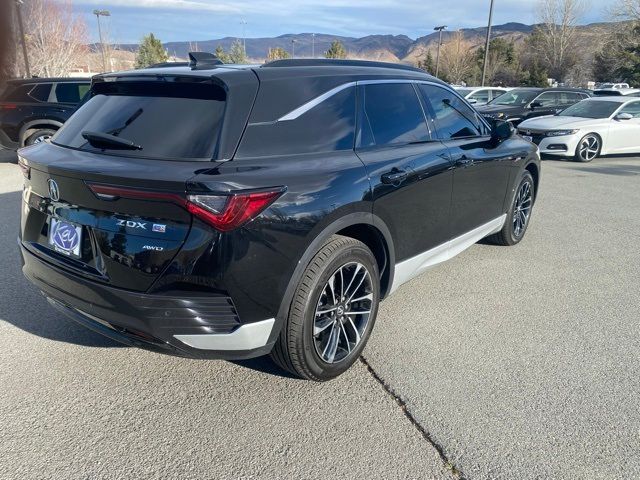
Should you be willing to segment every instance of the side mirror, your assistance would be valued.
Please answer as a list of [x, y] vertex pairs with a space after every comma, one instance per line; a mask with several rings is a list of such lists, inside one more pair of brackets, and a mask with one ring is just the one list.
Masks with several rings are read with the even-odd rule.
[[633, 115], [632, 115], [628, 113], [618, 113], [614, 118], [615, 120], [622, 121], [630, 120], [634, 118]]
[[475, 99], [468, 99], [468, 103], [472, 105], [476, 104], [479, 102]]
[[530, 108], [533, 109], [537, 108], [542, 107], [542, 103], [538, 101], [535, 101], [530, 104]]
[[509, 122], [500, 120], [492, 120], [491, 125], [491, 136], [494, 141], [498, 143], [508, 139], [513, 135], [514, 131], [513, 125]]

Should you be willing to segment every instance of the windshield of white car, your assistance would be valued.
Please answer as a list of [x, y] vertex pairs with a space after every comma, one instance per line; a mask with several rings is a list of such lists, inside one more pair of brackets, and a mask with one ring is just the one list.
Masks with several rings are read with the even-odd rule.
[[457, 93], [463, 97], [465, 97], [473, 92], [473, 90], [471, 89], [456, 89]]
[[512, 90], [501, 95], [496, 98], [489, 103], [492, 105], [508, 105], [519, 106], [528, 104], [531, 101], [537, 96], [539, 95], [540, 91], [530, 90]]
[[565, 116], [585, 118], [600, 119], [608, 118], [622, 105], [618, 102], [600, 101], [594, 101], [584, 100], [569, 107], [558, 114], [560, 116]]

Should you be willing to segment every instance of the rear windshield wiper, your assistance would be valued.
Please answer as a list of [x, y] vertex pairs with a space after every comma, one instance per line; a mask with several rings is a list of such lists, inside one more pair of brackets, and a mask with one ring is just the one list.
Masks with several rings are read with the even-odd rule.
[[138, 145], [131, 141], [114, 135], [104, 133], [89, 131], [83, 131], [81, 134], [83, 138], [87, 140], [91, 145], [97, 148], [133, 150], [142, 150], [142, 146]]

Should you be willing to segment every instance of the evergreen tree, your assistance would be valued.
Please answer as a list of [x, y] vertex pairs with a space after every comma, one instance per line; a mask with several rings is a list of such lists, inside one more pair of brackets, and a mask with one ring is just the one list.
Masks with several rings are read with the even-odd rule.
[[224, 63], [231, 63], [231, 61], [229, 56], [230, 55], [225, 52], [223, 47], [220, 45], [218, 45], [215, 50], [214, 53], [217, 58]]
[[435, 74], [435, 62], [433, 58], [432, 54], [429, 49], [423, 59], [418, 61], [417, 67], [425, 71], [430, 74]]
[[334, 40], [331, 44], [330, 48], [325, 52], [325, 58], [332, 59], [344, 59], [347, 57], [347, 53], [342, 43], [338, 40]]
[[280, 47], [275, 47], [277, 48], [271, 48], [269, 49], [267, 59], [270, 61], [290, 58], [290, 54], [284, 49]]
[[229, 63], [238, 64], [243, 64], [247, 63], [247, 57], [244, 49], [243, 42], [239, 40], [235, 40], [232, 44], [229, 53]]
[[540, 66], [538, 62], [534, 61], [530, 66], [528, 70], [523, 73], [523, 79], [522, 83], [524, 86], [537, 87], [548, 87], [548, 74], [546, 70]]
[[143, 37], [136, 55], [135, 68], [145, 68], [153, 64], [165, 62], [168, 60], [168, 56], [160, 40], [155, 37], [153, 33], [150, 34]]

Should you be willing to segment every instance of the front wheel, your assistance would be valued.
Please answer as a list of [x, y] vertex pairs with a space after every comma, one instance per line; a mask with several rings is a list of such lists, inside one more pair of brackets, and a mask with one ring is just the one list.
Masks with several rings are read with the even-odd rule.
[[576, 161], [585, 163], [591, 161], [599, 156], [601, 149], [601, 140], [596, 134], [588, 134], [581, 139], [576, 148], [575, 156], [574, 157]]
[[359, 357], [369, 337], [375, 323], [380, 295], [379, 274], [377, 263], [370, 249], [359, 240], [334, 234], [313, 258], [304, 273], [295, 292], [288, 316], [271, 355], [278, 365], [296, 375], [310, 380], [325, 381], [336, 377], [346, 371]]
[[501, 230], [495, 234], [489, 237], [490, 242], [500, 245], [509, 246], [514, 245], [520, 242], [524, 236], [530, 221], [535, 195], [535, 184], [532, 176], [529, 171], [525, 170], [518, 185], [509, 211], [504, 224]]

